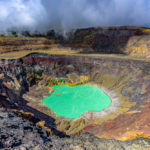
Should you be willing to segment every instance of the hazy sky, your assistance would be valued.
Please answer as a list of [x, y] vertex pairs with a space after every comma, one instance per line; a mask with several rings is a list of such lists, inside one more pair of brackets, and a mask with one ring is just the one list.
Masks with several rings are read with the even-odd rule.
[[46, 30], [48, 28], [60, 29], [66, 31], [73, 28], [89, 27], [94, 26], [108, 26], [131, 25], [146, 26], [150, 27], [150, 0], [0, 0], [0, 31], [8, 30], [12, 28], [21, 29], [28, 29], [33, 30], [38, 29], [42, 31]]

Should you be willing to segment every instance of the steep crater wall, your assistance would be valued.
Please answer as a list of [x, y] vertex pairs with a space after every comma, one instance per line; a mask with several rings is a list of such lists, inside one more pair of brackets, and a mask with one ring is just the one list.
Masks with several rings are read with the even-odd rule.
[[[116, 58], [99, 57], [69, 56], [36, 54], [32, 54], [16, 60], [0, 60], [0, 98], [10, 103], [19, 110], [32, 113], [38, 121], [37, 124], [44, 125], [51, 129], [55, 129], [52, 134], [54, 133], [70, 135], [79, 135], [85, 132], [90, 132], [99, 137], [110, 138], [114, 138], [123, 140], [130, 139], [137, 137], [150, 137], [149, 128], [150, 121], [148, 116], [150, 104], [149, 97], [150, 99], [150, 75], [149, 62], [122, 59]], [[110, 97], [112, 101], [112, 104], [109, 109], [104, 110], [100, 112], [87, 112], [80, 118], [72, 120], [58, 116], [48, 108], [42, 104], [41, 100], [53, 92], [52, 85], [63, 83], [76, 85], [86, 83], [96, 86], [104, 90]], [[45, 121], [44, 123], [39, 121]]]

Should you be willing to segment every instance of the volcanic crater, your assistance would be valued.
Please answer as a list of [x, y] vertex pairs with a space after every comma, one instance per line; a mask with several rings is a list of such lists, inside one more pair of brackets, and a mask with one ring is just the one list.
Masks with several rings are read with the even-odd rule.
[[[51, 135], [55, 135], [63, 137], [66, 136], [78, 136], [88, 132], [100, 138], [123, 140], [131, 140], [138, 137], [150, 138], [150, 121], [149, 117], [150, 109], [150, 61], [147, 59], [138, 59], [129, 57], [125, 57], [121, 55], [116, 56], [112, 55], [110, 56], [94, 54], [93, 56], [90, 48], [90, 54], [84, 54], [85, 49], [81, 49], [80, 54], [70, 54], [64, 55], [62, 47], [60, 50], [60, 54], [53, 54], [52, 49], [48, 52], [41, 53], [39, 49], [37, 52], [32, 51], [32, 53], [15, 58], [4, 57], [4, 54], [10, 53], [6, 51], [1, 52], [0, 67], [0, 96], [1, 104], [16, 113], [17, 115], [29, 120], [46, 129]], [[89, 111], [85, 113], [80, 117], [75, 119], [69, 119], [65, 117], [59, 116], [49, 108], [44, 105], [42, 101], [54, 92], [53, 85], [66, 85], [71, 86], [84, 85], [86, 84], [91, 85], [101, 89], [110, 97], [111, 101], [110, 107], [101, 111]], [[88, 35], [97, 32], [96, 29], [90, 29], [88, 30], [78, 31], [74, 40], [79, 44], [72, 43], [74, 42], [68, 44], [64, 43], [64, 47], [71, 45], [75, 47], [80, 45], [77, 41], [79, 33], [80, 36], [84, 33]], [[139, 38], [139, 33], [136, 28], [136, 36], [132, 34], [133, 38], [132, 42]], [[101, 32], [95, 35], [98, 39], [100, 35], [100, 42], [102, 37]], [[143, 40], [139, 39], [137, 43], [133, 46], [140, 48], [138, 42]], [[144, 51], [142, 57], [150, 53]], [[16, 57], [17, 50], [13, 51]], [[148, 32], [144, 37], [149, 37]], [[136, 55], [140, 54], [135, 49]], [[109, 33], [113, 35], [115, 31]], [[148, 48], [149, 41], [146, 42]], [[120, 38], [116, 35], [117, 37], [116, 41]], [[107, 34], [107, 38], [111, 38]], [[95, 30], [92, 32], [89, 30]]]
[[[148, 129], [149, 131], [149, 120], [146, 114], [143, 118], [143, 115], [148, 113], [149, 109], [148, 101], [150, 96], [149, 92], [150, 78], [149, 62], [138, 61], [134, 60], [129, 60], [114, 58], [97, 57], [71, 56], [39, 54], [31, 54], [27, 56], [16, 60], [1, 60], [1, 79], [4, 79], [1, 83], [1, 90], [2, 96], [6, 97], [9, 102], [16, 105], [25, 112], [29, 112], [33, 113], [35, 117], [42, 121], [49, 127], [54, 127], [58, 130], [68, 135], [78, 135], [84, 132], [90, 132], [100, 137], [108, 137], [121, 139], [123, 135], [128, 134], [128, 132], [135, 132], [144, 134], [149, 136]], [[73, 120], [58, 116], [48, 108], [42, 104], [42, 99], [50, 95], [53, 91], [52, 85], [58, 85], [63, 83], [64, 84], [74, 85], [87, 84], [94, 85], [102, 89], [111, 98], [112, 102], [109, 108], [99, 112], [90, 111], [84, 114], [79, 118]], [[135, 129], [134, 123], [139, 124]], [[120, 132], [122, 133], [120, 137]], [[116, 123], [119, 122], [119, 125]], [[122, 127], [120, 123], [122, 123]]]

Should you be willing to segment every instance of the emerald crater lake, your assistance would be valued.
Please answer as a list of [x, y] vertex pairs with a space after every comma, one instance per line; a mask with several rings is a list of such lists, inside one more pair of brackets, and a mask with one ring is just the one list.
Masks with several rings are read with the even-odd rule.
[[43, 98], [43, 103], [59, 116], [62, 116], [71, 119], [79, 118], [81, 116], [86, 112], [91, 111], [101, 111], [104, 109], [109, 108], [110, 104], [111, 104], [111, 100], [101, 89], [94, 86], [88, 85], [81, 85], [72, 87], [65, 85], [56, 85], [52, 87], [56, 90], [50, 95], [50, 96], [44, 99]]

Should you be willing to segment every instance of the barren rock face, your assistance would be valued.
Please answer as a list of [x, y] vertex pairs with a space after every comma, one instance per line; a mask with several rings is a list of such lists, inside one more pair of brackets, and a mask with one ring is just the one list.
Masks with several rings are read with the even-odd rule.
[[[6, 100], [10, 105], [14, 105], [15, 108], [32, 113], [34, 117], [30, 117], [30, 121], [35, 118], [35, 123], [41, 121], [45, 121], [44, 125], [47, 130], [49, 130], [52, 135], [80, 135], [85, 132], [89, 132], [99, 137], [108, 138], [113, 138], [121, 140], [132, 139], [139, 137], [150, 137], [149, 118], [148, 113], [149, 115], [150, 97], [149, 89], [150, 85], [150, 77], [149, 62], [140, 61], [117, 58], [98, 57], [70, 56], [35, 54], [31, 54], [31, 55], [15, 60], [0, 60], [0, 66], [1, 70], [0, 75], [0, 95], [3, 100], [3, 105], [6, 105]], [[72, 120], [58, 116], [48, 108], [42, 104], [41, 100], [49, 95], [53, 92], [52, 85], [62, 83], [62, 82], [66, 84], [73, 84], [75, 85], [83, 83], [94, 85], [104, 90], [105, 93], [109, 95], [112, 101], [111, 107], [100, 112], [88, 112], [78, 119]]]
[[135, 140], [123, 142], [112, 139], [114, 140], [99, 139], [96, 137], [90, 134], [84, 134], [80, 137], [66, 137], [62, 138], [54, 136], [49, 136], [48, 132], [47, 132], [43, 129], [41, 127], [37, 126], [31, 122], [30, 122], [19, 117], [11, 111], [9, 111], [4, 108], [0, 107], [0, 149], [17, 150], [37, 149], [44, 150], [50, 149], [53, 150], [59, 150], [86, 149], [88, 150], [93, 149], [104, 149], [102, 150], [115, 149], [120, 150], [127, 149], [131, 149], [135, 150], [140, 147], [143, 150], [148, 150], [150, 146], [150, 141], [147, 139], [143, 138], [139, 138]]

